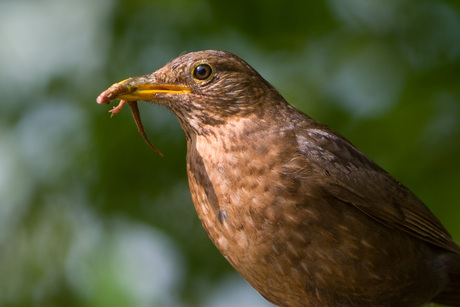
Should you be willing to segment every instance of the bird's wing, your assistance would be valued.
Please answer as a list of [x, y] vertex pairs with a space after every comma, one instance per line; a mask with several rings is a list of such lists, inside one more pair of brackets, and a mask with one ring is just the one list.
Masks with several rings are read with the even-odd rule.
[[435, 245], [460, 254], [460, 247], [455, 243], [450, 235], [435, 216], [431, 212], [412, 192], [382, 169], [345, 139], [328, 128], [322, 125], [317, 128], [311, 128], [304, 130], [302, 135], [296, 135], [301, 154], [310, 164], [310, 170], [320, 175], [325, 183], [325, 190], [334, 197], [346, 203], [354, 205], [366, 214], [378, 221], [390, 227], [397, 227], [412, 235]]

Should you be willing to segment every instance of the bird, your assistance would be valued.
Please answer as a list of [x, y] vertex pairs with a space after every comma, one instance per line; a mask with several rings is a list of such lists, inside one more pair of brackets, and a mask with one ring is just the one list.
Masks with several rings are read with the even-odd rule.
[[460, 307], [460, 247], [431, 211], [407, 188], [374, 162], [338, 132], [310, 117], [287, 102], [277, 90], [246, 62], [232, 53], [216, 50], [205, 50], [182, 55], [151, 74], [129, 78], [114, 84], [98, 96], [97, 102], [107, 104], [114, 100], [122, 100], [112, 111], [114, 115], [127, 102], [131, 107], [139, 129], [145, 138], [136, 103], [140, 100], [165, 106], [177, 117], [187, 141], [186, 167], [191, 195], [198, 216], [210, 239], [241, 276], [266, 299], [275, 305], [292, 307], [303, 306], [419, 306], [431, 302]]

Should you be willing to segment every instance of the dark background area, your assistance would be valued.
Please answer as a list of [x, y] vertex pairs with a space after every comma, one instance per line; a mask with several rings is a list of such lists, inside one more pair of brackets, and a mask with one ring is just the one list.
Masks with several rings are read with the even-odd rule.
[[185, 138], [175, 117], [164, 108], [143, 103], [140, 107], [147, 135], [166, 157], [160, 158], [142, 140], [127, 109], [110, 120], [107, 106], [96, 105], [96, 96], [113, 83], [127, 78], [152, 72], [182, 53], [207, 49], [227, 50], [245, 59], [282, 93], [288, 101], [311, 116], [337, 130], [419, 196], [440, 219], [459, 243], [460, 237], [460, 6], [457, 1], [414, 0], [366, 1], [353, 0], [299, 1], [236, 0], [230, 1], [182, 0], [171, 1], [85, 0], [2, 0], [0, 4], [0, 233], [0, 306], [270, 306], [232, 270], [208, 239], [195, 213], [189, 194], [185, 168]]

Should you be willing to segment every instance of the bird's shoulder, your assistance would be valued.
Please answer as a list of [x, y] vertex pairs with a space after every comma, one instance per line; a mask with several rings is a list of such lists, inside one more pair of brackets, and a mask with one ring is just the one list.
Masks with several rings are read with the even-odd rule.
[[295, 128], [295, 136], [298, 148], [296, 155], [287, 164], [287, 168], [293, 168], [288, 172], [293, 174], [306, 185], [318, 185], [317, 188], [344, 203], [354, 206], [375, 220], [389, 227], [396, 227], [427, 242], [454, 252], [460, 254], [460, 249], [440, 222], [432, 213], [411, 191], [380, 167], [341, 135], [321, 123], [309, 119]]

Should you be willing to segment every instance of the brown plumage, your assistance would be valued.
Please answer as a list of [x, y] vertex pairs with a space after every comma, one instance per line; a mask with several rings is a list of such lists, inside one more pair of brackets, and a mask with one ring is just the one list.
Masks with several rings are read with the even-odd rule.
[[245, 279], [268, 300], [280, 306], [418, 306], [431, 301], [460, 307], [460, 248], [437, 219], [418, 198], [339, 134], [309, 117], [286, 102], [281, 95], [250, 66], [235, 55], [220, 51], [203, 51], [183, 55], [152, 74], [125, 80], [114, 85], [98, 97], [98, 103], [109, 103], [113, 98], [129, 101], [145, 100], [164, 105], [176, 115], [186, 135], [187, 143], [187, 166], [190, 189], [197, 213], [210, 238], [226, 258]]

